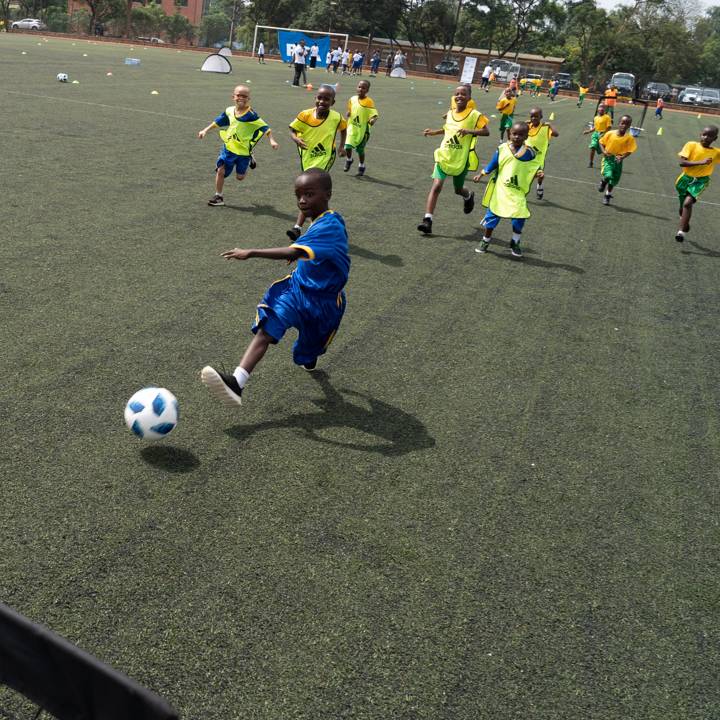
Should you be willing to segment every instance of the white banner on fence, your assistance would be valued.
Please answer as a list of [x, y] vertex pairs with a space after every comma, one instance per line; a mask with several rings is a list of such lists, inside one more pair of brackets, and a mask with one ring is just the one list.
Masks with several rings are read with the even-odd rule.
[[472, 83], [474, 76], [476, 67], [477, 59], [476, 57], [466, 56], [464, 60], [464, 63], [460, 81], [463, 84], [468, 83]]

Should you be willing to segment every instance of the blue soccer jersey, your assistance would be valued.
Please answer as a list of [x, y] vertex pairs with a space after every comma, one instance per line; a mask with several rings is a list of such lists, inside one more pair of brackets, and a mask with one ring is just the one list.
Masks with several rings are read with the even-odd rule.
[[294, 283], [304, 290], [312, 292], [329, 293], [339, 293], [344, 287], [348, 279], [350, 264], [348, 236], [343, 218], [333, 211], [327, 211], [313, 221], [306, 233], [293, 246], [304, 250], [309, 258], [298, 261], [298, 266], [292, 276]]

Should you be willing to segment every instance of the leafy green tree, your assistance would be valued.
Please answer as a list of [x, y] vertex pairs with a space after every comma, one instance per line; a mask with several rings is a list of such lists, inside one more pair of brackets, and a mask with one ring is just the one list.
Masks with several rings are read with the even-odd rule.
[[228, 38], [230, 27], [230, 20], [226, 14], [215, 11], [204, 16], [200, 26], [200, 34], [201, 42], [206, 46], [211, 47], [216, 43], [224, 40]]
[[176, 10], [175, 14], [164, 17], [163, 26], [170, 42], [175, 43], [181, 38], [186, 38], [193, 33], [193, 28], [188, 18]]
[[88, 23], [85, 29], [89, 34], [93, 34], [97, 23], [101, 23], [117, 17], [121, 17], [124, 11], [125, 4], [124, 0], [84, 0], [88, 14]]
[[134, 31], [137, 36], [152, 36], [159, 35], [166, 22], [167, 17], [161, 6], [155, 3], [151, 3], [147, 5], [133, 8], [132, 13], [132, 26]]
[[48, 29], [53, 32], [67, 32], [68, 30], [70, 18], [63, 8], [56, 6], [51, 6], [47, 11], [45, 21], [48, 26]]

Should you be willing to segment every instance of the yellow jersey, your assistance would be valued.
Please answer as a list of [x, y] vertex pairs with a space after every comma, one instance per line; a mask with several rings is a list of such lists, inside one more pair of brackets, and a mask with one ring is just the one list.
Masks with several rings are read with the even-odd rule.
[[692, 161], [704, 160], [708, 158], [712, 158], [712, 163], [705, 165], [701, 165], [689, 167], [682, 167], [683, 174], [693, 177], [704, 177], [712, 175], [715, 165], [720, 163], [720, 149], [714, 148], [705, 148], [698, 142], [692, 141], [686, 143], [678, 154], [681, 158]]
[[612, 120], [609, 115], [605, 114], [606, 115], [598, 115], [594, 117], [593, 123], [594, 131], [602, 133], [606, 132], [612, 127]]
[[603, 148], [605, 154], [614, 155], [623, 155], [637, 151], [637, 144], [634, 137], [628, 131], [622, 136], [618, 134], [619, 130], [610, 130], [600, 139], [600, 143]]
[[496, 103], [496, 109], [500, 111], [504, 115], [513, 115], [515, 109], [516, 103], [516, 98], [514, 97], [509, 98], [503, 97]]

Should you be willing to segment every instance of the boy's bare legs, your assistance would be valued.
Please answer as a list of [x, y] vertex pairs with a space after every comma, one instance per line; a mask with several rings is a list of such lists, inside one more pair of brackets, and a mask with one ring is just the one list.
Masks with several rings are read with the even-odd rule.
[[426, 208], [423, 220], [417, 227], [417, 229], [425, 234], [430, 234], [432, 231], [432, 216], [444, 183], [444, 179], [433, 178], [433, 182], [426, 201]]
[[254, 336], [244, 353], [240, 361], [239, 366], [249, 375], [264, 356], [270, 344], [273, 344], [273, 338], [264, 331], [261, 327]]
[[693, 199], [690, 195], [687, 195], [683, 203], [681, 211], [680, 223], [675, 238], [678, 242], [683, 242], [685, 233], [689, 232], [690, 228], [690, 221], [694, 204]]

